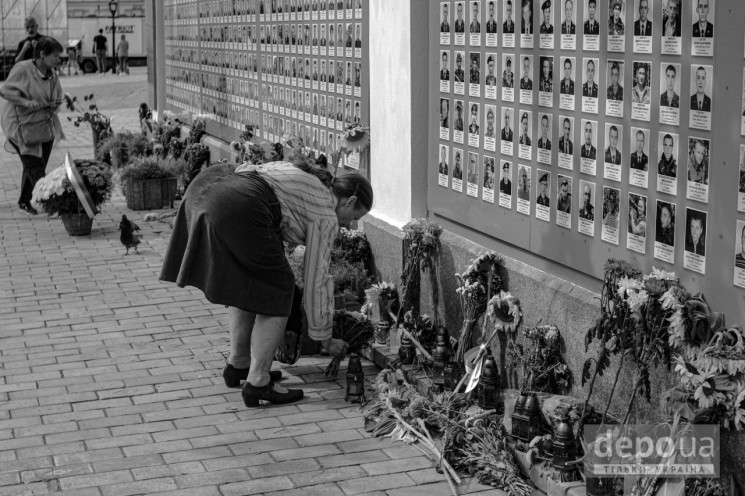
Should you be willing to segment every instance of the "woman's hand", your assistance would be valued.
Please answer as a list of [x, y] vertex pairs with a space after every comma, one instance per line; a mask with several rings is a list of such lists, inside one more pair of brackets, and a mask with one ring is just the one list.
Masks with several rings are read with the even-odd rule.
[[344, 340], [332, 338], [322, 341], [324, 347], [329, 354], [333, 356], [337, 356], [343, 358], [346, 354], [348, 348], [348, 344]]
[[30, 112], [35, 112], [41, 109], [42, 105], [38, 102], [33, 100], [28, 100], [22, 105], [25, 109], [26, 110]]

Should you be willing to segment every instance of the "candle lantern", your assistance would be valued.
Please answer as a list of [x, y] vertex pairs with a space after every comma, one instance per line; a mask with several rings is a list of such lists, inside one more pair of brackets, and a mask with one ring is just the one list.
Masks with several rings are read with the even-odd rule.
[[443, 372], [444, 384], [444, 389], [448, 391], [454, 391], [456, 387], [460, 381], [463, 375], [461, 365], [457, 362], [451, 361], [446, 364]]
[[447, 330], [444, 326], [440, 326], [436, 338], [436, 347], [432, 355], [434, 362], [433, 384], [436, 390], [443, 390], [445, 385], [444, 376], [444, 369], [452, 354], [450, 346], [449, 335]]
[[347, 385], [345, 401], [349, 403], [363, 403], [366, 401], [364, 391], [364, 375], [360, 358], [357, 354], [350, 355], [346, 376]]
[[529, 419], [527, 417], [524, 413], [525, 405], [527, 400], [527, 396], [521, 393], [516, 402], [512, 417], [512, 436], [523, 441], [527, 441], [527, 428]]
[[524, 409], [524, 415], [527, 417], [526, 440], [528, 442], [532, 441], [535, 437], [540, 435], [540, 428], [542, 423], [540, 405], [537, 395], [533, 393], [529, 395], [526, 401]]
[[568, 463], [575, 460], [576, 454], [573, 431], [567, 415], [563, 414], [560, 419], [558, 424], [555, 428], [553, 439], [553, 466], [556, 471], [560, 473], [562, 481], [568, 480], [570, 473], [575, 469]]
[[502, 414], [504, 411], [504, 402], [501, 389], [500, 378], [495, 360], [489, 351], [483, 365], [481, 374], [478, 385], [478, 403], [480, 408], [485, 409], [496, 409], [496, 414]]
[[401, 338], [401, 344], [399, 348], [399, 357], [403, 365], [404, 364], [412, 364], [416, 356], [416, 351], [413, 343], [409, 337], [407, 333], [402, 333]]
[[389, 322], [385, 321], [379, 321], [377, 327], [374, 334], [376, 343], [384, 345], [388, 343], [388, 341], [390, 330], [390, 326]]

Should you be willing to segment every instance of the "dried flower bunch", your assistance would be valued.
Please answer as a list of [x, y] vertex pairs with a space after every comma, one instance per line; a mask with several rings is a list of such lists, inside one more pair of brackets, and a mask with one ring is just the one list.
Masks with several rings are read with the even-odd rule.
[[95, 100], [94, 94], [84, 95], [83, 101], [87, 103], [87, 109], [80, 102], [77, 96], [72, 96], [66, 93], [64, 96], [67, 109], [72, 112], [77, 112], [77, 117], [68, 116], [68, 120], [73, 123], [75, 127], [79, 127], [81, 123], [87, 122], [100, 139], [106, 138], [112, 133], [111, 124], [111, 119], [101, 113]]
[[563, 345], [561, 335], [557, 327], [552, 325], [539, 325], [526, 329], [522, 343], [508, 342], [507, 349], [507, 368], [510, 376], [514, 376], [519, 369], [522, 376], [521, 391], [548, 392], [554, 394], [564, 394], [571, 386], [571, 373], [562, 355], [562, 349]]

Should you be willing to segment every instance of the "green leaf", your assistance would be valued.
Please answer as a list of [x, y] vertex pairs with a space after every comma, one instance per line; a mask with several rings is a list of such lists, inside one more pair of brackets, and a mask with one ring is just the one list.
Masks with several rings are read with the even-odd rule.
[[596, 367], [596, 371], [598, 375], [602, 376], [607, 368], [610, 367], [610, 358], [607, 349], [603, 348], [600, 353], [598, 358]]
[[588, 358], [585, 362], [583, 366], [582, 373], [582, 386], [584, 387], [585, 383], [591, 378], [591, 371], [590, 371], [593, 359], [592, 358]]

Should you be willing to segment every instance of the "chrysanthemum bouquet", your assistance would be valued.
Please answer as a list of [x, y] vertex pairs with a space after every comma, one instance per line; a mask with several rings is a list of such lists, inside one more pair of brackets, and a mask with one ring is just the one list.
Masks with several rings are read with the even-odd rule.
[[[32, 205], [36, 208], [43, 211], [49, 215], [75, 213], [86, 213], [73, 186], [67, 176], [65, 166], [61, 165], [49, 174], [37, 182], [32, 194]], [[112, 176], [109, 168], [99, 162], [88, 160], [75, 160], [75, 164], [89, 193], [96, 210], [100, 211], [100, 206], [110, 199], [113, 187]]]

